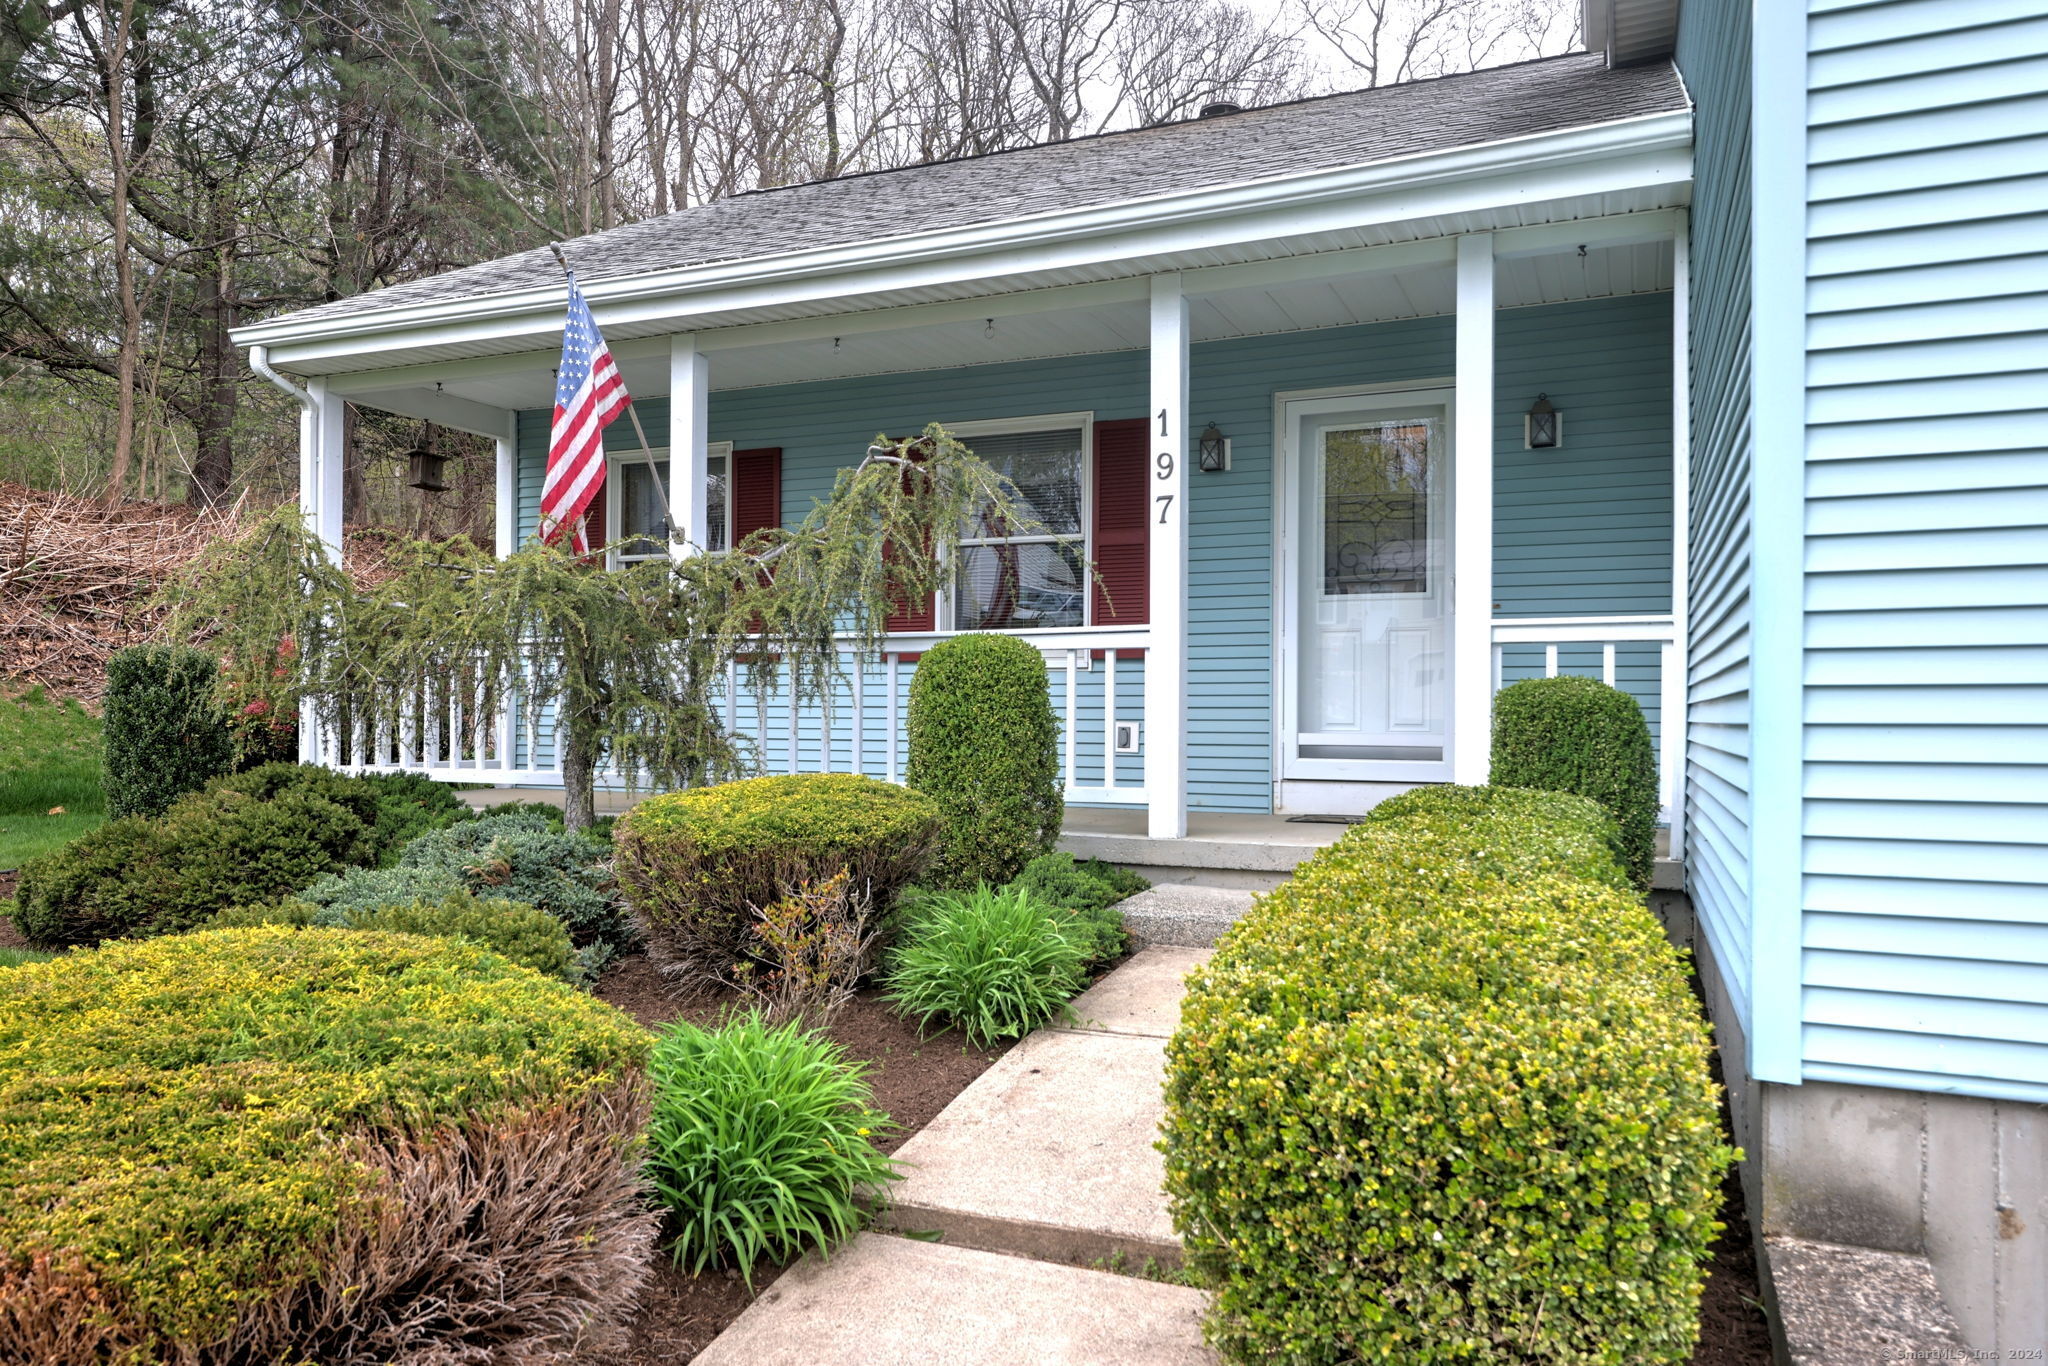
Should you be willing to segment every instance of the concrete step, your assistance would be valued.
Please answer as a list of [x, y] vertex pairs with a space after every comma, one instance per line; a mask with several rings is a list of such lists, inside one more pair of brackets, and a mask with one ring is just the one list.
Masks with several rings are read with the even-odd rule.
[[1127, 930], [1139, 946], [1164, 945], [1203, 947], [1212, 946], [1219, 935], [1251, 908], [1255, 893], [1248, 889], [1215, 887], [1197, 884], [1158, 884], [1117, 904]]
[[908, 1233], [938, 1233], [948, 1244], [1081, 1265], [1121, 1256], [1133, 1264], [1179, 1265], [1180, 1253], [1163, 1190], [1163, 1158], [1153, 1146], [1163, 1114], [1162, 1076], [1165, 1041], [1177, 1021], [1184, 973], [1205, 955], [1183, 947], [1144, 949], [1075, 1001], [1076, 1027], [1039, 1030], [1005, 1055], [897, 1153], [908, 1174], [891, 1189], [880, 1219], [885, 1228]]
[[1212, 1366], [1218, 1359], [1202, 1340], [1203, 1293], [1185, 1286], [865, 1232], [826, 1261], [812, 1255], [785, 1273], [697, 1358], [697, 1366], [1069, 1366]]

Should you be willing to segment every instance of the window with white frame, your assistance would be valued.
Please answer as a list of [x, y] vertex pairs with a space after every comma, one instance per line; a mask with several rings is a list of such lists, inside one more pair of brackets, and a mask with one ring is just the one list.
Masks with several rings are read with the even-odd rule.
[[950, 613], [953, 630], [1010, 630], [1084, 626], [1087, 612], [1087, 454], [1091, 415], [1081, 414], [993, 423], [963, 424], [953, 429], [966, 447], [1008, 479], [1042, 526], [1028, 535], [1012, 535], [984, 514], [964, 528], [952, 578]]
[[[667, 451], [658, 449], [652, 453], [661, 476], [658, 484], [644, 452], [622, 453], [611, 456], [608, 540], [625, 543], [612, 556], [617, 563], [634, 563], [667, 555], [669, 525], [662, 497], [671, 473]], [[713, 443], [707, 447], [706, 516], [708, 551], [724, 550], [730, 543], [730, 503], [728, 489], [731, 443]]]

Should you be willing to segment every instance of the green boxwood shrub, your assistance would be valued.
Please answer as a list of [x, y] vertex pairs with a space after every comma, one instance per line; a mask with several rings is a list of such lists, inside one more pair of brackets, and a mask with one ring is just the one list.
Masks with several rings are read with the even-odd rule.
[[1600, 802], [1615, 818], [1620, 859], [1640, 892], [1650, 888], [1655, 856], [1655, 832], [1660, 805], [1656, 755], [1640, 707], [1630, 695], [1589, 677], [1562, 675], [1516, 682], [1495, 696], [1489, 778], [1492, 785], [1573, 792]]
[[216, 702], [217, 662], [201, 650], [181, 646], [143, 645], [117, 650], [108, 661], [104, 706], [103, 784], [109, 816], [159, 816], [178, 798], [233, 768], [236, 744]]
[[1674, 1364], [1689, 1359], [1727, 1149], [1722, 1140], [1705, 1027], [1682, 963], [1606, 848], [1607, 817], [1590, 800], [1556, 793], [1435, 788], [1388, 802], [1256, 905], [1194, 973], [1167, 1056], [1166, 1181], [1191, 1268], [1212, 1292], [1209, 1338], [1232, 1361]]
[[767, 776], [653, 797], [639, 805], [614, 827], [618, 878], [628, 898], [645, 922], [651, 939], [664, 953], [723, 980], [757, 954], [759, 913], [802, 885], [820, 885], [846, 869], [854, 892], [869, 896], [877, 913], [887, 914], [900, 890], [926, 868], [936, 846], [942, 818], [931, 799], [906, 788], [854, 774]]
[[227, 907], [271, 902], [290, 895], [322, 875], [370, 859], [369, 830], [353, 811], [312, 790], [295, 788], [265, 799], [225, 787], [187, 795], [156, 820], [134, 817], [109, 822], [50, 855], [29, 862], [21, 871], [14, 917], [17, 928], [32, 941], [48, 945], [92, 944], [108, 938], [141, 938], [189, 929]]
[[666, 1209], [670, 1251], [677, 1264], [696, 1272], [720, 1263], [738, 1268], [750, 1283], [755, 1262], [764, 1257], [782, 1263], [811, 1246], [829, 1248], [857, 1231], [861, 1218], [860, 1197], [900, 1175], [872, 1141], [888, 1128], [888, 1117], [874, 1110], [864, 1063], [847, 1061], [841, 1047], [793, 1022], [772, 1028], [754, 1013], [709, 1030], [683, 1020], [669, 1026], [655, 1044], [652, 1063], [655, 1091], [646, 1170], [658, 1202]]
[[452, 878], [479, 895], [533, 905], [555, 917], [565, 927], [587, 972], [595, 973], [615, 955], [639, 948], [640, 933], [627, 915], [614, 884], [610, 850], [603, 843], [562, 829], [528, 813], [460, 821], [416, 838], [403, 851], [396, 872], [423, 879], [416, 886], [437, 885], [424, 880]]
[[420, 774], [404, 773], [347, 776], [321, 766], [284, 762], [262, 764], [209, 784], [209, 790], [240, 792], [267, 800], [289, 791], [312, 792], [350, 810], [369, 828], [372, 862], [386, 867], [396, 862], [404, 847], [420, 835], [464, 819], [468, 810], [451, 787]]
[[118, 1361], [548, 1361], [613, 1346], [643, 1277], [655, 1230], [639, 1184], [650, 1036], [613, 1008], [471, 945], [407, 935], [270, 927], [177, 935], [24, 966], [0, 975], [0, 1290], [9, 1358], [57, 1364]]
[[1068, 1001], [1083, 987], [1088, 942], [1069, 927], [1067, 913], [1046, 906], [1020, 888], [993, 889], [984, 883], [971, 892], [942, 893], [923, 898], [905, 922], [903, 938], [891, 958], [885, 977], [888, 1003], [923, 1027], [935, 1020], [961, 1027], [971, 1042], [1020, 1037], [1052, 1019], [1069, 1013]]
[[1043, 657], [1035, 648], [1011, 636], [971, 633], [946, 640], [923, 654], [912, 678], [906, 724], [908, 747], [907, 783], [936, 801], [947, 822], [932, 877], [941, 885], [967, 887], [979, 882], [1007, 883], [1033, 858], [1050, 851], [1059, 833], [1064, 811], [1058, 723], [1052, 709]]
[[207, 928], [217, 929], [275, 925], [383, 931], [462, 939], [548, 976], [579, 982], [584, 975], [568, 935], [558, 919], [535, 907], [509, 900], [481, 898], [457, 886], [435, 899], [426, 898], [339, 910], [298, 899], [268, 906], [230, 908], [207, 921]]

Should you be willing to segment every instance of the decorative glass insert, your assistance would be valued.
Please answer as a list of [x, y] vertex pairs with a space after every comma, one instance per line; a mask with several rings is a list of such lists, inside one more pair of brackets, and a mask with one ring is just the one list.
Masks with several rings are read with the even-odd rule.
[[1323, 544], [1323, 592], [1324, 596], [1422, 594], [1429, 592], [1430, 481], [1434, 423], [1414, 420], [1376, 423], [1324, 431]]
[[986, 514], [965, 528], [956, 563], [952, 612], [955, 630], [997, 630], [1079, 626], [1084, 624], [1087, 586], [1083, 528], [1083, 431], [1074, 429], [962, 436], [963, 444], [1014, 484], [1018, 496], [1044, 526], [1029, 535], [1009, 535]]

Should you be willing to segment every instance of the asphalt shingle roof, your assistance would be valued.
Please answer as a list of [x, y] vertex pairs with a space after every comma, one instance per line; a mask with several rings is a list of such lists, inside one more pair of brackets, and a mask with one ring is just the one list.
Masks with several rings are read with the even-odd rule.
[[[1600, 54], [1575, 54], [1478, 72], [1287, 103], [1233, 114], [744, 194], [576, 239], [564, 247], [584, 282], [997, 221], [1176, 192], [1357, 165], [1687, 108], [1683, 86], [1669, 62], [1609, 70]], [[409, 305], [487, 296], [559, 282], [559, 268], [543, 247], [325, 304], [290, 315], [293, 321], [336, 318]]]

